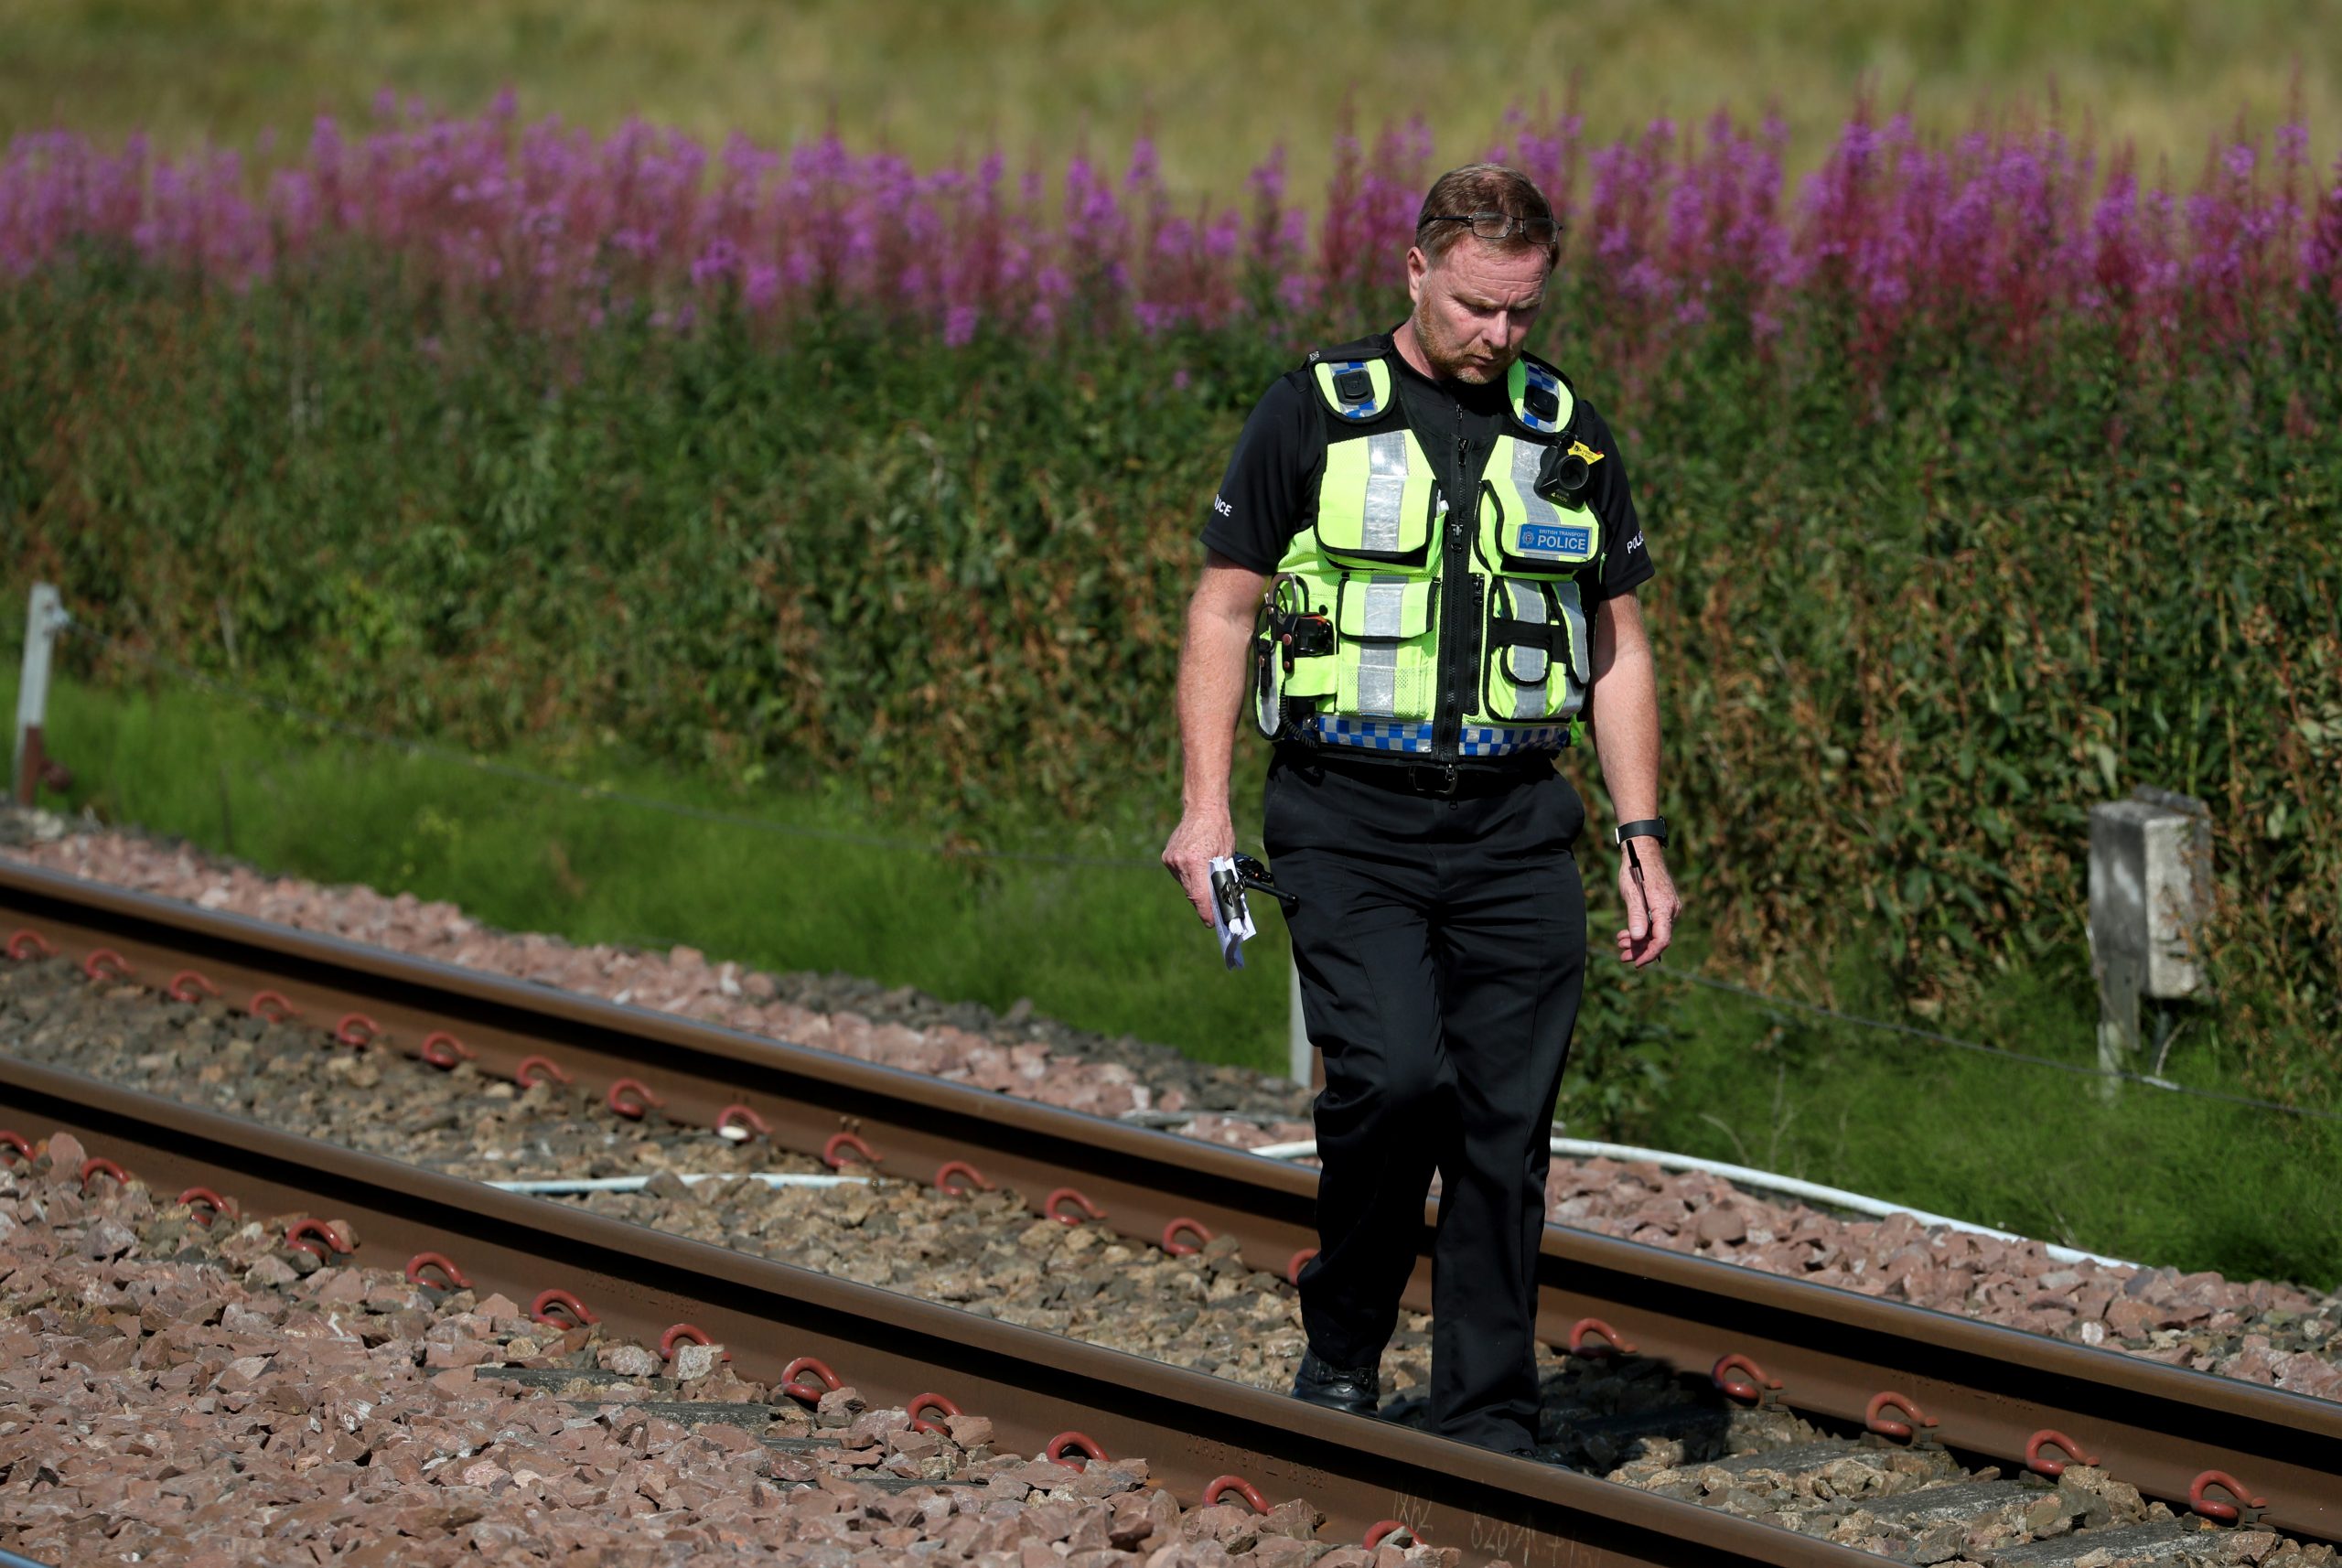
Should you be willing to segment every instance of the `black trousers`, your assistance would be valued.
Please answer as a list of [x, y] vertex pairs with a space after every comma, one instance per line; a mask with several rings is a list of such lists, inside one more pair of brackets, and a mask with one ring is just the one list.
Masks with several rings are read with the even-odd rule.
[[1304, 1322], [1313, 1350], [1345, 1369], [1376, 1364], [1395, 1326], [1401, 1294], [1413, 1268], [1432, 1174], [1443, 1181], [1434, 1257], [1434, 1351], [1428, 1416], [1435, 1433], [1505, 1452], [1527, 1453], [1535, 1440], [1536, 1400], [1532, 1338], [1551, 1120], [1582, 990], [1586, 948], [1584, 893], [1571, 847], [1584, 826], [1584, 806], [1569, 782], [1544, 764], [1505, 779], [1472, 780], [1453, 799], [1416, 794], [1392, 775], [1280, 751], [1264, 787], [1264, 841], [1277, 881], [1301, 897], [1291, 929], [1309, 1038], [1323, 1055], [1326, 1086], [1314, 1103], [1318, 1148], [1320, 1251], [1299, 1273]]

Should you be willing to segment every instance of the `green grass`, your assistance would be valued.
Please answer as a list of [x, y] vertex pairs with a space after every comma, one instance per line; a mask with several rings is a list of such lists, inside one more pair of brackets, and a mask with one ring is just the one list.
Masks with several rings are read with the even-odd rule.
[[[71, 804], [277, 872], [454, 900], [494, 926], [658, 949], [680, 943], [759, 968], [846, 972], [1002, 1009], [1026, 996], [1043, 1012], [1111, 1035], [1131, 1031], [1204, 1059], [1284, 1070], [1287, 965], [1282, 929], [1267, 918], [1241, 972], [1223, 972], [1212, 943], [1166, 873], [1156, 866], [1065, 866], [983, 862], [802, 836], [790, 831], [897, 835], [932, 843], [916, 822], [878, 820], [833, 800], [747, 798], [607, 758], [575, 779], [693, 809], [753, 816], [776, 831], [708, 821], [517, 781], [373, 743], [319, 738], [305, 725], [188, 693], [109, 694], [64, 680], [52, 693], [48, 745], [76, 771]], [[1112, 845], [1094, 832], [1035, 847], [1090, 855], [1144, 842], [1135, 823]]]
[[[68, 678], [53, 693], [48, 736], [78, 775], [72, 803], [283, 873], [451, 899], [496, 926], [657, 948], [678, 942], [760, 967], [845, 971], [1001, 1007], [1027, 995], [1041, 1011], [1090, 1028], [1165, 1041], [1204, 1059], [1282, 1070], [1286, 1007], [1283, 930], [1270, 918], [1245, 972], [1225, 974], [1159, 870], [981, 865], [710, 822], [501, 779], [460, 765], [335, 737], [202, 694], [97, 692]], [[1628, 982], [1603, 960], [1563, 1108], [1574, 1132], [1744, 1163], [2122, 1257], [2330, 1286], [2342, 1280], [2342, 1211], [2333, 1202], [2342, 1127], [2126, 1087], [2109, 1101], [2091, 1079], [1812, 1018], [1649, 976]], [[1949, 1031], [2077, 1063], [2090, 1060], [2092, 1016], [2082, 961], [2003, 977]], [[875, 816], [844, 800], [763, 801], [607, 760], [580, 779], [800, 829], [920, 835], [918, 824]], [[1852, 1011], [1899, 1015], [1882, 979], [1853, 971], [1835, 977], [1840, 1002]], [[2183, 1036], [2172, 1070], [2217, 1085], [2225, 1065]], [[1617, 923], [1599, 868], [1591, 872], [1597, 940]], [[1636, 1022], [1655, 1032], [1639, 1054], [1620, 1042]], [[1119, 827], [1125, 850], [1157, 826], [1133, 821]], [[1069, 847], [1086, 854], [1114, 847], [1093, 832]], [[1699, 955], [1696, 932], [1675, 958], [1685, 971]]]
[[[1670, 1062], [1673, 1088], [1638, 1124], [1639, 1141], [1835, 1185], [1948, 1215], [2133, 1261], [2335, 1287], [2342, 1283], [2341, 1124], [2216, 1103], [2133, 1085], [2107, 1098], [2100, 1080], [1778, 1011], [1735, 997], [1679, 988], [1669, 1009], [1680, 1037]], [[1976, 1015], [1947, 1032], [2080, 1064], [2091, 1060], [2095, 1008], [2086, 968], [2075, 963], [2065, 972], [2008, 977]], [[2191, 1082], [2218, 1081], [2182, 1034], [2172, 1057]]]
[[2168, 0], [2040, 5], [2019, 0], [1919, 0], [1890, 7], [1852, 0], [1686, 0], [1537, 7], [1476, 0], [1434, 8], [1395, 0], [1353, 0], [1338, 7], [1144, 5], [1134, 0], [1010, 0], [992, 5], [936, 6], [915, 0], [707, 0], [682, 9], [637, 0], [409, 0], [367, 5], [323, 0], [49, 0], [0, 8], [0, 134], [58, 124], [113, 135], [144, 126], [169, 147], [209, 138], [243, 145], [265, 127], [296, 145], [318, 112], [361, 115], [382, 87], [468, 112], [510, 83], [525, 110], [606, 129], [633, 113], [717, 140], [735, 129], [774, 143], [813, 135], [833, 119], [854, 144], [888, 143], [924, 163], [971, 146], [1061, 152], [1082, 139], [1111, 158], [1152, 129], [1175, 188], [1236, 200], [1243, 171], [1277, 142], [1288, 144], [1300, 191], [1318, 189], [1346, 107], [1367, 126], [1419, 113], [1458, 163], [1484, 144], [1506, 104], [1578, 93], [1589, 133], [1606, 140], [1663, 113], [1695, 122], [1723, 105], [1752, 116], [1777, 109], [1789, 131], [1792, 167], [1810, 166], [1863, 88], [1943, 129], [2053, 95], [2110, 134], [2189, 169], [2241, 110], [2266, 127], [2295, 90], [2325, 156], [2342, 97], [2342, 8], [2331, 0], [2247, 0], [2215, 7]]

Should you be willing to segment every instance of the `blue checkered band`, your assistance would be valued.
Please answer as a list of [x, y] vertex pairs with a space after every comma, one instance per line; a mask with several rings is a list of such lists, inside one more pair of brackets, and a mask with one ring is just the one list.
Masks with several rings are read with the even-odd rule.
[[1534, 751], [1558, 751], [1569, 745], [1569, 725], [1513, 726], [1488, 726], [1465, 725], [1459, 733], [1458, 755], [1469, 757], [1498, 757]]
[[[1525, 372], [1524, 390], [1540, 389], [1560, 395], [1561, 384], [1554, 375], [1536, 365], [1523, 361], [1522, 367]], [[1533, 430], [1547, 434], [1556, 433], [1562, 428], [1558, 422], [1542, 419], [1531, 413], [1524, 404], [1516, 404], [1516, 411], [1522, 424]]]
[[[1321, 714], [1315, 719], [1320, 738], [1327, 744], [1383, 752], [1426, 754], [1433, 748], [1433, 725], [1426, 723], [1405, 723], [1357, 719]], [[1538, 751], [1558, 751], [1569, 745], [1570, 726], [1564, 725], [1510, 726], [1466, 725], [1459, 733], [1458, 756], [1490, 757]]]
[[1434, 745], [1432, 724], [1367, 720], [1319, 714], [1316, 721], [1320, 738], [1329, 744], [1378, 751], [1403, 753], [1428, 753]]

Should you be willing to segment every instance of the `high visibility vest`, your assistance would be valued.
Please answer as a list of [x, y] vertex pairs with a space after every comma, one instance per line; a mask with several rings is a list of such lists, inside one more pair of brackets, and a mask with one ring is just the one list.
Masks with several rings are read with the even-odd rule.
[[1394, 391], [1394, 365], [1338, 349], [1312, 356], [1311, 378], [1326, 413], [1327, 450], [1307, 522], [1295, 535], [1273, 578], [1256, 650], [1255, 724], [1268, 736], [1442, 763], [1561, 749], [1574, 738], [1592, 673], [1588, 628], [1576, 575], [1602, 559], [1603, 524], [1584, 499], [1592, 465], [1602, 457], [1574, 436], [1575, 397], [1557, 370], [1524, 356], [1509, 371], [1509, 414], [1468, 498], [1446, 497]]

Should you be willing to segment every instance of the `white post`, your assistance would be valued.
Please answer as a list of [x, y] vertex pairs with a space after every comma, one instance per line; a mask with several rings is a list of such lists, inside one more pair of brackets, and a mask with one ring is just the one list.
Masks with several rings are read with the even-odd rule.
[[70, 620], [62, 609], [60, 595], [52, 585], [36, 584], [30, 593], [13, 750], [12, 771], [16, 801], [22, 806], [33, 804], [45, 756], [41, 742], [55, 637]]
[[[2143, 787], [2131, 800], [2096, 805], [2090, 810], [2089, 933], [2093, 970], [2100, 990], [2099, 1065], [2104, 1072], [2136, 1071], [2142, 1042], [2141, 999], [2171, 1002], [2196, 994], [2203, 982], [2201, 940], [2213, 903], [2209, 811], [2201, 800]], [[2111, 1098], [2116, 1083], [2109, 1078], [2100, 1091]]]

